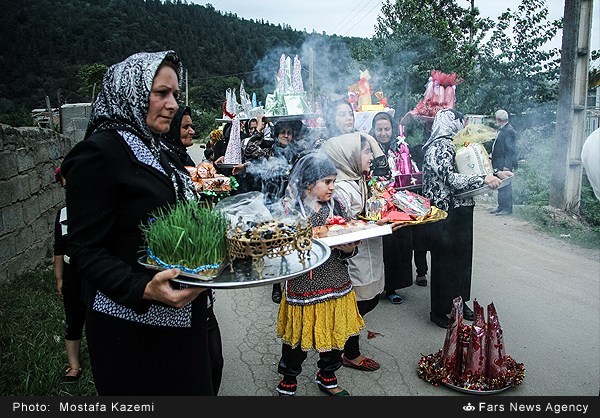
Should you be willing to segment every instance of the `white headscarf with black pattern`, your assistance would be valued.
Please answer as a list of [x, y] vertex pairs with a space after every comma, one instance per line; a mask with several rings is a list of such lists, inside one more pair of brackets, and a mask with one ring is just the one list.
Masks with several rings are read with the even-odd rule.
[[[136, 158], [143, 163], [158, 169], [170, 178], [179, 198], [190, 199], [196, 196], [191, 179], [187, 171], [174, 162], [158, 135], [152, 133], [146, 122], [149, 105], [149, 99], [153, 82], [159, 67], [165, 61], [173, 63], [180, 83], [182, 78], [182, 65], [175, 51], [169, 50], [158, 52], [139, 52], [110, 67], [104, 76], [101, 89], [93, 106], [85, 136], [87, 138], [96, 132], [111, 130], [118, 131], [132, 149]], [[132, 146], [132, 141], [125, 132], [133, 134], [143, 143]], [[149, 152], [143, 152], [140, 147], [146, 146]], [[156, 166], [162, 166], [161, 170]]]
[[447, 138], [452, 139], [456, 133], [463, 129], [463, 114], [453, 109], [443, 109], [438, 111], [434, 119], [432, 127], [432, 134], [423, 146], [424, 149], [436, 141], [442, 138]]

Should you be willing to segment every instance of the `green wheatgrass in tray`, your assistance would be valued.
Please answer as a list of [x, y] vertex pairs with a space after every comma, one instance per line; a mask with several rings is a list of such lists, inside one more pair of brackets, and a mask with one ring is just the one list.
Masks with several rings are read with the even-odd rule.
[[141, 225], [147, 247], [160, 259], [164, 262], [171, 265], [180, 265], [192, 269], [202, 266], [222, 263], [227, 255], [227, 248], [225, 235], [228, 227], [227, 217], [220, 211], [209, 208], [197, 201], [186, 201], [164, 208], [160, 208], [152, 213], [153, 217], [148, 224]]

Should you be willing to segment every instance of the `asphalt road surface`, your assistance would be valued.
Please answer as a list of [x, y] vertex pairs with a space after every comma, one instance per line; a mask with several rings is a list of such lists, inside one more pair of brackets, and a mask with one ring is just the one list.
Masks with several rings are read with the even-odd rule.
[[[598, 396], [600, 392], [600, 251], [571, 246], [566, 240], [553, 239], [535, 230], [530, 224], [512, 216], [494, 216], [487, 212], [495, 206], [495, 196], [477, 196], [474, 217], [475, 224], [472, 297], [485, 307], [493, 301], [503, 330], [506, 353], [525, 366], [525, 379], [521, 384], [494, 396]], [[371, 312], [365, 316], [366, 327], [361, 333], [361, 349], [364, 354], [377, 360], [382, 366], [378, 371], [368, 372], [342, 367], [337, 373], [339, 384], [355, 396], [465, 396], [447, 387], [436, 387], [417, 377], [417, 364], [422, 354], [431, 354], [442, 348], [446, 331], [429, 321], [429, 288], [414, 285], [397, 292], [405, 299], [401, 305], [393, 305], [385, 299]], [[276, 336], [276, 321], [278, 305], [271, 301], [271, 285], [250, 288], [217, 290], [215, 309], [222, 335], [225, 363], [223, 380], [219, 395], [272, 396], [281, 376], [276, 372], [282, 344]], [[326, 396], [319, 391], [314, 381], [318, 356], [310, 352], [298, 381], [297, 396]], [[190, 147], [190, 153], [196, 162], [201, 161], [199, 146]], [[367, 331], [379, 333], [375, 338], [367, 339]]]

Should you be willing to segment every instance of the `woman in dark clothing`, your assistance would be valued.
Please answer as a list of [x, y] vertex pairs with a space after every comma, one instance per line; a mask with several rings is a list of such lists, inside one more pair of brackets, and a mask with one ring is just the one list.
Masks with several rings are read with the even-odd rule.
[[[383, 255], [385, 270], [385, 293], [388, 300], [394, 304], [399, 304], [403, 302], [402, 297], [396, 293], [397, 290], [408, 287], [412, 285], [412, 228], [400, 228], [390, 235], [383, 236]], [[402, 157], [397, 142], [397, 131], [396, 126], [390, 114], [386, 112], [379, 112], [373, 118], [371, 131], [368, 133], [375, 138], [386, 156], [390, 167], [395, 167], [399, 165], [397, 161]]]
[[[420, 286], [427, 286], [427, 279], [428, 267], [427, 254], [429, 247], [428, 232], [429, 224], [421, 224], [412, 227], [413, 255], [414, 262], [416, 273], [415, 283]], [[422, 171], [424, 155], [423, 148], [423, 144], [418, 144], [410, 148], [412, 160], [417, 166], [420, 171]], [[416, 192], [417, 193], [422, 195], [422, 185]]]
[[165, 143], [170, 150], [180, 159], [185, 166], [195, 166], [195, 163], [187, 152], [187, 147], [193, 146], [193, 136], [195, 132], [192, 122], [191, 115], [191, 108], [188, 106], [180, 106], [171, 122], [170, 128], [165, 138]]
[[[453, 299], [461, 295], [463, 302], [463, 317], [468, 320], [473, 320], [474, 316], [473, 312], [465, 303], [470, 300], [473, 246], [473, 210], [475, 202], [472, 198], [459, 199], [453, 196], [457, 193], [477, 188], [486, 185], [495, 190], [500, 184], [500, 178], [493, 175], [462, 174], [455, 171], [454, 166], [456, 152], [452, 140], [453, 136], [464, 127], [463, 115], [453, 109], [442, 109], [436, 114], [433, 124], [431, 136], [424, 145], [423, 186], [423, 195], [429, 199], [433, 205], [447, 212], [447, 219], [430, 225], [431, 252], [431, 305], [430, 320], [442, 328], [447, 327]], [[504, 178], [512, 174], [499, 171], [498, 175]]]
[[178, 269], [168, 269], [155, 274], [136, 262], [143, 253], [144, 239], [140, 224], [147, 224], [155, 211], [182, 200], [197, 198], [188, 172], [158, 138], [167, 132], [178, 107], [177, 100], [182, 70], [180, 60], [173, 50], [152, 53], [137, 53], [110, 67], [104, 78], [100, 93], [94, 104], [84, 139], [69, 152], [61, 166], [67, 181], [66, 199], [69, 210], [69, 234], [68, 249], [74, 269], [82, 279], [84, 301], [87, 307], [86, 320], [86, 334], [95, 386], [99, 395], [214, 395], [207, 338], [207, 292], [201, 287], [176, 287], [170, 280], [180, 273]]

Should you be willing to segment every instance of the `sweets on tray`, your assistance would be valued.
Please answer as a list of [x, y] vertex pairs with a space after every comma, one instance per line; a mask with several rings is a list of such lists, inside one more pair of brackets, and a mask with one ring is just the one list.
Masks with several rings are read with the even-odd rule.
[[342, 222], [333, 222], [324, 226], [313, 227], [313, 237], [321, 239], [327, 246], [333, 246], [353, 242], [384, 235], [391, 234], [392, 232], [391, 226], [388, 224], [381, 226], [374, 223], [361, 220], [351, 220]]
[[192, 181], [197, 192], [230, 192], [232, 188], [231, 183], [231, 179], [230, 177], [217, 174], [213, 164], [205, 161], [195, 167], [187, 166], [186, 167], [192, 179]]

